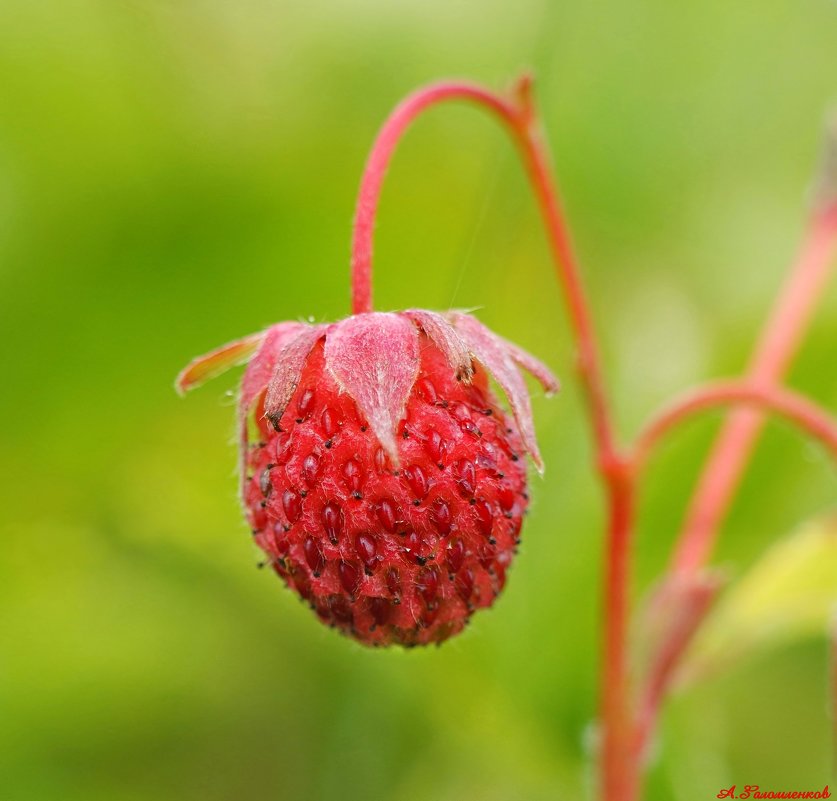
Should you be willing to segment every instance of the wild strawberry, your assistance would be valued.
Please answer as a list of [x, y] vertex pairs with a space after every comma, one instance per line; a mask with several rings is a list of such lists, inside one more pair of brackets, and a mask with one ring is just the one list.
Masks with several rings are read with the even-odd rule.
[[[550, 393], [558, 382], [541, 363], [488, 330], [470, 315], [413, 310], [400, 313], [364, 313], [327, 326], [284, 322], [195, 360], [178, 378], [178, 389], [187, 390], [249, 358], [240, 393], [241, 495], [253, 536], [277, 574], [327, 623], [369, 645], [438, 643], [463, 629], [474, 609], [490, 606], [501, 591], [516, 548], [528, 500], [523, 455], [528, 452], [540, 469], [528, 394], [518, 367], [528, 369]], [[505, 392], [513, 412], [510, 419], [498, 405], [487, 383], [491, 375]]]

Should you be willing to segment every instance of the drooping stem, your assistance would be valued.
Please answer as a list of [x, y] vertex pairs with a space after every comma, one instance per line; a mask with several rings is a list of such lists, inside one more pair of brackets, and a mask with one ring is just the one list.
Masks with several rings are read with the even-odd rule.
[[516, 120], [516, 110], [503, 98], [477, 85], [464, 82], [441, 82], [418, 89], [398, 104], [379, 131], [365, 166], [358, 195], [354, 221], [351, 257], [353, 314], [372, 312], [373, 304], [372, 272], [374, 225], [384, 177], [395, 148], [408, 127], [425, 109], [447, 100], [465, 100], [481, 105], [497, 114], [504, 122], [514, 128]]
[[605, 629], [602, 658], [602, 709], [603, 737], [601, 763], [603, 797], [611, 801], [634, 801], [638, 791], [638, 772], [631, 759], [632, 722], [627, 661], [628, 597], [633, 516], [633, 485], [616, 442], [611, 413], [600, 365], [599, 351], [583, 286], [551, 170], [548, 148], [540, 131], [531, 91], [531, 79], [526, 75], [517, 82], [510, 97], [502, 97], [470, 83], [445, 82], [424, 87], [406, 98], [393, 112], [378, 134], [362, 177], [355, 217], [352, 251], [353, 313], [364, 313], [372, 310], [372, 263], [374, 222], [384, 175], [397, 143], [411, 122], [425, 109], [447, 100], [469, 101], [495, 114], [510, 131], [520, 151], [543, 217], [558, 279], [561, 284], [578, 353], [578, 368], [585, 395], [595, 442], [597, 466], [608, 493], [610, 524], [606, 546]]
[[[837, 242], [837, 202], [832, 200], [814, 213], [802, 248], [795, 265], [775, 304], [774, 309], [761, 335], [747, 372], [747, 380], [767, 387], [780, 383], [798, 350], [832, 268], [832, 260]], [[686, 519], [673, 560], [673, 569], [683, 573], [697, 570], [709, 559], [721, 524], [728, 511], [764, 423], [764, 413], [751, 409], [739, 409], [731, 413], [721, 431], [708, 459], [687, 513]]]
[[351, 257], [353, 314], [372, 311], [372, 275], [374, 223], [384, 176], [396, 146], [409, 126], [423, 111], [444, 101], [455, 100], [470, 102], [496, 115], [509, 130], [521, 152], [544, 219], [559, 281], [562, 285], [579, 354], [579, 369], [590, 404], [600, 461], [609, 462], [617, 458], [609, 408], [599, 364], [598, 348], [577, 262], [572, 248], [559, 197], [551, 176], [546, 143], [540, 135], [531, 94], [531, 80], [525, 76], [516, 83], [514, 93], [507, 98], [468, 82], [441, 82], [416, 90], [398, 105], [379, 131], [363, 173], [356, 207]]

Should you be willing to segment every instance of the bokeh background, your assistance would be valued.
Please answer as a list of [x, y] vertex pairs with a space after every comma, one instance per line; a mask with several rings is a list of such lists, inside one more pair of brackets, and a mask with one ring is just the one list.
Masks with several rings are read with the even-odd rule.
[[[267, 572], [261, 571], [235, 499], [232, 373], [182, 401], [172, 391], [173, 376], [194, 355], [279, 319], [334, 319], [348, 312], [348, 251], [354, 195], [373, 134], [395, 101], [418, 84], [444, 76], [470, 77], [500, 88], [523, 67], [535, 68], [538, 94], [603, 340], [608, 377], [626, 433], [669, 394], [698, 380], [739, 370], [800, 237], [825, 110], [837, 97], [837, 3], [824, 0], [676, 3], [421, 0], [293, 3], [285, 0], [5, 0], [0, 5], [0, 475], [0, 797], [17, 801], [208, 801], [255, 798], [294, 801], [529, 801], [589, 798], [596, 699], [602, 508], [573, 370], [573, 354], [542, 231], [513, 149], [499, 128], [474, 109], [452, 106], [432, 112], [411, 131], [388, 178], [378, 227], [377, 302], [380, 308], [477, 306], [484, 321], [545, 359], [565, 378], [561, 397], [533, 401], [548, 472], [533, 479], [533, 507], [505, 596], [461, 637], [436, 650], [369, 652], [326, 629]], [[760, 653], [677, 696], [664, 715], [646, 798], [692, 801], [735, 783], [796, 790], [825, 784], [830, 770], [826, 640], [812, 636]], [[725, 531], [717, 561], [738, 575], [794, 523], [834, 504], [837, 481], [820, 450], [772, 425]], [[675, 436], [655, 463], [644, 495], [634, 591], [639, 598], [663, 566], [697, 468], [719, 420], [711, 417]], [[836, 408], [837, 291], [830, 289], [791, 380]]]

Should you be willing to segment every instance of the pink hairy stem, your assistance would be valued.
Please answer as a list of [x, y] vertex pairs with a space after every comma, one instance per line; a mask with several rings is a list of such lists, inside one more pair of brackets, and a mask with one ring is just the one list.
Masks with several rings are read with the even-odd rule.
[[523, 75], [506, 98], [474, 84], [462, 82], [442, 82], [421, 88], [402, 101], [383, 125], [372, 148], [361, 181], [354, 224], [351, 265], [354, 314], [372, 311], [372, 265], [374, 222], [385, 172], [398, 142], [412, 121], [423, 111], [449, 99], [470, 102], [494, 114], [507, 128], [518, 146], [542, 214], [559, 281], [563, 291], [578, 352], [578, 368], [586, 397], [596, 448], [597, 465], [606, 489], [609, 503], [609, 529], [604, 597], [605, 621], [601, 680], [603, 735], [601, 763], [603, 796], [611, 801], [634, 801], [638, 792], [637, 768], [631, 758], [632, 730], [627, 659], [628, 589], [634, 505], [633, 476], [627, 471], [615, 437], [610, 406], [604, 386], [597, 343], [587, 301], [556, 186], [552, 177], [547, 143], [541, 133], [532, 96], [532, 78]]
[[468, 82], [442, 82], [419, 89], [405, 98], [395, 109], [379, 131], [364, 169], [356, 206], [351, 257], [353, 314], [372, 311], [372, 272], [374, 225], [383, 179], [396, 146], [411, 123], [426, 109], [449, 100], [468, 101], [496, 115], [509, 130], [521, 152], [544, 218], [559, 280], [563, 287], [579, 351], [580, 371], [594, 411], [594, 426], [600, 448], [610, 458], [616, 454], [608, 404], [599, 365], [598, 349], [577, 263], [564, 219], [558, 194], [551, 177], [547, 147], [539, 130], [532, 99], [530, 77], [524, 76], [516, 83], [514, 93], [507, 98]]
[[[494, 376], [509, 400], [526, 450], [541, 468], [526, 386], [517, 368], [528, 370], [551, 393], [558, 384], [546, 366], [466, 315], [412, 310], [399, 314], [371, 314], [374, 223], [384, 176], [399, 140], [420, 112], [449, 99], [472, 103], [494, 114], [511, 135], [520, 152], [543, 219], [578, 354], [578, 367], [595, 446], [596, 467], [605, 489], [608, 506], [608, 533], [605, 551], [604, 632], [601, 654], [601, 710], [600, 795], [608, 801], [638, 801], [641, 789], [644, 755], [672, 676], [721, 583], [704, 567], [768, 412], [777, 413], [823, 443], [837, 460], [837, 420], [805, 397], [781, 386], [829, 277], [837, 239], [837, 125], [832, 134], [812, 217], [802, 250], [768, 320], [744, 379], [713, 383], [682, 396], [654, 416], [629, 448], [618, 444], [591, 315], [534, 104], [531, 79], [524, 75], [505, 96], [466, 82], [443, 82], [420, 89], [406, 98], [382, 126], [364, 170], [356, 210], [351, 257], [353, 316], [331, 327], [286, 322], [228, 344], [192, 361], [176, 380], [181, 393], [249, 360], [240, 391], [242, 460], [248, 452], [247, 415], [266, 386], [264, 416], [278, 420], [296, 388], [303, 366], [315, 344], [326, 336], [323, 353], [336, 379], [353, 394], [382, 444], [397, 458], [394, 430], [418, 373], [418, 325], [442, 352], [458, 378], [469, 379], [476, 359]], [[693, 498], [670, 568], [652, 605], [650, 658], [634, 680], [628, 668], [629, 583], [638, 482], [652, 450], [669, 431], [706, 409], [733, 405]], [[383, 393], [363, 379], [368, 375], [390, 375]]]
[[427, 108], [450, 99], [466, 100], [482, 105], [495, 113], [505, 122], [513, 127], [516, 119], [516, 111], [506, 100], [476, 85], [462, 82], [441, 82], [418, 89], [399, 103], [381, 128], [374, 143], [363, 172], [355, 212], [351, 260], [353, 314], [372, 312], [373, 304], [372, 271], [374, 227], [383, 180], [395, 149], [409, 125]]

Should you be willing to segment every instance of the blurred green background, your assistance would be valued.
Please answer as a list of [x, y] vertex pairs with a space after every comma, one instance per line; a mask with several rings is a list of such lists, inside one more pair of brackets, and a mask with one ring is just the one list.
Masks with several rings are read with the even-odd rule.
[[[395, 102], [419, 83], [445, 76], [471, 77], [500, 88], [522, 68], [531, 66], [604, 345], [608, 373], [625, 433], [674, 390], [740, 369], [799, 238], [825, 110], [837, 95], [837, 3], [825, 0], [728, 3], [488, 1], [88, 0], [4, 0], [0, 6], [0, 429], [0, 798], [27, 801], [158, 801], [199, 799], [532, 801], [588, 798], [596, 696], [602, 508], [573, 370], [573, 353], [541, 226], [512, 148], [499, 128], [470, 107], [433, 111], [412, 130], [389, 175], [379, 219], [376, 296], [379, 308], [479, 306], [481, 319], [548, 361], [565, 379], [561, 397], [533, 400], [548, 472], [533, 479], [533, 507], [505, 596], [461, 637], [436, 650], [369, 652], [326, 629], [267, 572], [262, 572], [237, 506], [230, 374], [183, 401], [171, 390], [174, 375], [192, 356], [277, 320], [309, 316], [327, 321], [348, 312], [348, 249], [355, 191], [373, 134]], [[826, 642], [815, 638], [761, 655], [677, 697], [666, 709], [646, 798], [707, 800], [732, 783], [801, 790], [823, 785], [830, 769]], [[738, 574], [796, 522], [834, 503], [837, 479], [820, 450], [771, 425], [727, 528], [717, 559]], [[717, 417], [675, 435], [654, 465], [643, 501], [635, 589], [639, 598], [662, 567]], [[837, 290], [831, 287], [791, 380], [836, 408]]]

